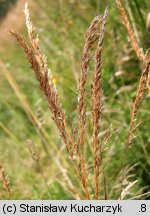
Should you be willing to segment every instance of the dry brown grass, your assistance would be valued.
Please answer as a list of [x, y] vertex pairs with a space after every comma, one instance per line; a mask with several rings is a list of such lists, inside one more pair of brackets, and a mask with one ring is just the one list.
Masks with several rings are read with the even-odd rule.
[[96, 43], [97, 39], [98, 38], [95, 38], [97, 27], [99, 22], [102, 21], [102, 17], [99, 15], [98, 14], [93, 20], [86, 34], [85, 40], [85, 44], [83, 50], [82, 59], [81, 70], [81, 74], [79, 86], [78, 108], [79, 126], [79, 133], [78, 150], [79, 162], [79, 166], [81, 167], [82, 177], [83, 175], [83, 180], [85, 187], [87, 184], [87, 180], [86, 176], [84, 152], [84, 136], [86, 124], [86, 84], [87, 80], [88, 66], [90, 59], [91, 55], [91, 51], [92, 47]]
[[101, 59], [102, 49], [105, 31], [105, 27], [107, 14], [107, 8], [102, 19], [102, 21], [100, 29], [99, 38], [95, 54], [95, 66], [93, 83], [92, 96], [92, 105], [93, 125], [93, 147], [94, 161], [93, 166], [94, 164], [94, 181], [95, 185], [94, 186], [95, 196], [97, 200], [99, 196], [99, 176], [100, 166], [102, 166], [102, 162], [103, 148], [101, 144], [100, 146], [100, 141], [98, 135], [99, 135], [101, 119], [102, 109], [102, 103], [103, 95], [102, 90], [101, 71], [101, 67], [102, 67], [101, 63]]
[[[128, 20], [128, 18], [124, 8], [122, 4], [119, 0], [116, 0], [117, 5], [121, 15], [123, 23], [126, 29], [132, 46], [137, 56], [140, 63], [141, 69], [141, 75], [137, 91], [135, 99], [133, 103], [132, 109], [131, 112], [130, 123], [128, 135], [126, 144], [125, 145], [125, 156], [126, 158], [127, 151], [130, 146], [131, 146], [133, 138], [135, 137], [135, 132], [139, 125], [140, 125], [140, 121], [137, 121], [137, 114], [139, 110], [141, 104], [144, 98], [147, 87], [148, 77], [148, 75], [150, 67], [150, 58], [149, 51], [148, 51], [145, 53], [144, 53], [142, 48], [140, 48], [139, 43], [138, 45], [137, 40], [130, 24]], [[122, 184], [123, 186], [124, 172], [124, 166], [123, 168], [122, 173], [121, 191], [123, 191]]]
[[[2, 182], [2, 186], [4, 190], [4, 192], [5, 190], [8, 195], [9, 199], [11, 198], [12, 192], [10, 186], [8, 175], [7, 177], [5, 174], [4, 168], [0, 165], [0, 181]], [[5, 198], [6, 200], [6, 196], [2, 194], [4, 193], [0, 192], [1, 198], [4, 199]]]
[[121, 15], [123, 23], [124, 26], [126, 27], [128, 35], [130, 39], [130, 41], [137, 56], [141, 61], [144, 59], [144, 54], [142, 48], [139, 47], [137, 40], [131, 26], [127, 16], [124, 8], [122, 4], [119, 0], [116, 0], [117, 5]]
[[140, 48], [133, 31], [131, 26], [129, 22], [124, 8], [122, 4], [119, 0], [116, 0], [117, 5], [121, 15], [123, 22], [124, 25], [127, 31], [128, 35], [130, 39], [131, 44], [139, 60], [141, 67], [141, 71], [142, 71], [141, 75], [137, 92], [133, 105], [131, 113], [130, 124], [128, 137], [126, 146], [127, 148], [131, 145], [133, 134], [134, 136], [135, 129], [139, 126], [139, 122], [136, 124], [135, 125], [137, 113], [142, 102], [144, 98], [144, 94], [147, 88], [148, 75], [150, 66], [150, 55], [148, 50], [146, 53], [144, 53], [142, 48]]
[[[105, 10], [104, 15], [98, 15], [93, 19], [85, 37], [85, 43], [83, 49], [81, 67], [81, 72], [79, 85], [78, 102], [77, 108], [78, 112], [78, 123], [76, 126], [75, 130], [72, 130], [72, 124], [67, 124], [67, 121], [63, 106], [61, 104], [58, 91], [53, 81], [53, 77], [50, 70], [49, 70], [46, 57], [43, 55], [40, 49], [38, 37], [35, 36], [34, 29], [29, 14], [28, 6], [26, 3], [24, 13], [25, 11], [26, 23], [30, 45], [15, 31], [11, 31], [12, 36], [15, 38], [23, 49], [34, 73], [38, 81], [40, 87], [46, 98], [52, 118], [56, 125], [60, 136], [65, 144], [72, 163], [83, 188], [86, 199], [101, 199], [100, 194], [101, 189], [100, 186], [100, 173], [103, 177], [104, 185], [103, 192], [104, 190], [104, 199], [107, 199], [106, 179], [103, 164], [103, 159], [104, 149], [110, 135], [108, 130], [103, 140], [99, 140], [99, 134], [101, 127], [102, 105], [103, 97], [101, 73], [102, 64], [101, 59], [102, 49], [105, 32], [105, 28], [107, 15], [107, 9]], [[127, 142], [125, 146], [126, 152], [131, 144], [134, 133], [139, 124], [135, 124], [137, 113], [144, 96], [150, 63], [149, 54], [144, 54], [142, 49], [139, 46], [133, 32], [124, 9], [120, 1], [116, 1], [122, 16], [124, 25], [127, 29], [127, 32], [134, 50], [141, 63], [142, 72], [136, 96], [131, 113], [129, 132]], [[87, 120], [86, 117], [87, 89], [86, 89], [88, 69], [91, 56], [92, 49], [95, 49], [94, 68], [92, 87], [92, 120], [93, 134], [92, 138], [93, 144], [93, 162], [92, 166], [94, 174], [92, 184], [90, 183], [91, 179], [89, 179], [89, 172], [87, 169], [87, 165], [85, 151], [85, 134]], [[128, 191], [135, 183], [135, 182], [128, 184], [125, 188], [121, 187], [120, 199], [124, 198]], [[122, 178], [122, 182], [121, 185], [123, 185], [124, 175], [123, 173]], [[77, 197], [82, 198], [79, 192]], [[94, 185], [94, 193], [93, 191], [91, 185]], [[125, 166], [123, 168], [123, 172], [124, 174]], [[33, 151], [30, 153], [34, 156]], [[76, 132], [78, 136], [74, 136]]]

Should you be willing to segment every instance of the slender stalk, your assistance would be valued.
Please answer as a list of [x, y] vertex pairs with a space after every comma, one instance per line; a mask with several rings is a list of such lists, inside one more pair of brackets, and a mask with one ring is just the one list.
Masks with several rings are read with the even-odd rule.
[[43, 179], [47, 188], [49, 194], [51, 199], [53, 200], [54, 199], [53, 196], [51, 189], [48, 184], [47, 181], [47, 180], [44, 174], [42, 167], [38, 161], [37, 165], [39, 166], [41, 176]]

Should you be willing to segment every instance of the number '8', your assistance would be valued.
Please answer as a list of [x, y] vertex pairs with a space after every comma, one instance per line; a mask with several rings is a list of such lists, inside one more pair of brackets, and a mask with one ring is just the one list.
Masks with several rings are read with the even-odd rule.
[[146, 204], [142, 204], [141, 207], [141, 212], [146, 212]]

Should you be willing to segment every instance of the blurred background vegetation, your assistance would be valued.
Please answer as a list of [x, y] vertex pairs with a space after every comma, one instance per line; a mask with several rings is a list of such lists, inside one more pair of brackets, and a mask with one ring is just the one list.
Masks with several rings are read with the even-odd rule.
[[17, 0], [1, 0], [0, 3], [0, 19], [3, 19], [6, 15], [10, 8], [15, 4]]
[[[32, 20], [36, 28], [36, 32], [39, 36], [42, 51], [43, 51], [48, 58], [48, 63], [57, 85], [66, 114], [74, 122], [77, 118], [76, 109], [78, 84], [82, 49], [84, 42], [84, 35], [94, 16], [98, 13], [102, 13], [107, 5], [109, 5], [109, 12], [106, 35], [103, 50], [103, 75], [104, 105], [102, 129], [100, 136], [106, 128], [111, 126], [115, 132], [108, 143], [108, 149], [105, 154], [104, 162], [106, 171], [107, 187], [111, 199], [116, 199], [115, 190], [119, 181], [119, 175], [123, 161], [123, 147], [126, 142], [129, 124], [130, 112], [135, 95], [141, 73], [139, 63], [131, 47], [125, 30], [122, 24], [121, 18], [116, 6], [115, 1], [105, 0], [58, 0], [54, 1], [50, 0], [29, 0], [29, 6]], [[27, 37], [23, 12], [25, 0], [0, 0], [0, 52], [1, 56], [0, 63], [0, 84], [1, 88], [0, 95], [0, 163], [9, 177], [12, 189], [13, 199], [47, 199], [51, 198], [48, 192], [41, 174], [43, 173], [51, 190], [54, 199], [74, 199], [74, 193], [69, 189], [69, 184], [75, 184], [76, 179], [73, 168], [70, 164], [66, 150], [58, 135], [57, 129], [51, 119], [48, 107], [21, 49], [9, 34], [8, 29], [14, 29], [18, 31], [25, 37]], [[127, 181], [139, 180], [127, 198], [135, 197], [136, 195], [150, 191], [150, 138], [149, 133], [150, 123], [150, 95], [148, 90], [147, 94], [137, 117], [143, 121], [136, 133], [136, 137], [128, 155], [127, 162], [128, 167], [135, 166], [129, 171]], [[140, 46], [146, 51], [150, 46], [150, 28], [146, 27], [146, 22], [150, 8], [150, 4], [149, 0], [124, 0], [123, 2]], [[33, 162], [25, 143], [26, 139], [31, 139], [40, 153], [41, 163], [41, 168], [37, 167]], [[89, 134], [87, 138], [87, 145], [91, 144], [90, 129], [89, 125]], [[92, 66], [89, 72], [89, 77], [92, 77]], [[149, 195], [141, 198], [150, 199]], [[90, 121], [89, 109], [87, 115]], [[89, 86], [89, 97], [91, 91]], [[87, 161], [92, 159], [87, 157]]]

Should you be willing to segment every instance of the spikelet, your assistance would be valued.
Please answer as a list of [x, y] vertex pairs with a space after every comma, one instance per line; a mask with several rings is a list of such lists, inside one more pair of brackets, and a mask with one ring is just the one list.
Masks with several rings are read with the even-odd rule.
[[32, 140], [28, 139], [27, 141], [26, 139], [26, 144], [31, 155], [33, 160], [35, 163], [39, 163], [40, 159], [39, 154], [35, 147], [34, 142], [33, 144]]
[[85, 193], [88, 199], [90, 199], [90, 197], [87, 184], [85, 184], [85, 181], [80, 169], [74, 160], [73, 155], [74, 155], [72, 146], [75, 146], [75, 143], [73, 139], [68, 131], [66, 127], [66, 120], [64, 112], [61, 105], [57, 89], [53, 81], [53, 77], [48, 67], [46, 57], [42, 54], [40, 49], [39, 44], [38, 38], [34, 36], [34, 28], [30, 19], [29, 13], [28, 6], [26, 3], [24, 11], [26, 19], [26, 24], [28, 32], [29, 40], [32, 47], [31, 49], [30, 47], [27, 43], [18, 33], [14, 31], [10, 31], [11, 35], [15, 38], [23, 49], [26, 55], [27, 59], [31, 66], [39, 83], [39, 85], [41, 89], [46, 97], [51, 113], [51, 115], [59, 131], [60, 135], [62, 139], [65, 144], [71, 159], [74, 165], [74, 167], [81, 181], [85, 191]]
[[99, 36], [98, 43], [95, 54], [95, 67], [93, 83], [92, 96], [92, 102], [93, 130], [93, 144], [94, 164], [94, 180], [95, 184], [94, 187], [95, 195], [96, 199], [98, 199], [99, 187], [99, 170], [102, 158], [101, 159], [102, 155], [101, 148], [99, 148], [99, 140], [98, 136], [100, 128], [100, 120], [102, 112], [102, 103], [103, 95], [102, 91], [101, 72], [101, 57], [103, 41], [105, 32], [105, 28], [107, 13], [107, 8], [102, 19], [102, 23], [101, 23]]
[[133, 133], [134, 135], [135, 130], [139, 125], [139, 123], [138, 122], [135, 126], [136, 118], [136, 116], [140, 106], [143, 100], [147, 86], [148, 75], [150, 67], [150, 64], [146, 57], [145, 56], [145, 61], [143, 62], [142, 69], [142, 73], [139, 84], [135, 100], [133, 104], [131, 115], [130, 122], [129, 132], [128, 137], [127, 144], [127, 148], [131, 145], [132, 139]]
[[90, 59], [91, 56], [90, 55], [92, 46], [94, 45], [96, 41], [95, 38], [95, 31], [96, 33], [98, 23], [102, 20], [102, 17], [99, 15], [97, 15], [93, 20], [86, 34], [84, 47], [83, 50], [82, 56], [81, 73], [79, 87], [78, 106], [79, 125], [79, 135], [80, 139], [79, 140], [79, 144], [81, 149], [81, 153], [83, 153], [84, 137], [85, 128], [86, 122], [86, 84], [87, 80], [88, 66]]
[[139, 180], [137, 180], [133, 182], [129, 182], [129, 183], [126, 187], [126, 189], [125, 187], [121, 193], [120, 201], [121, 200], [122, 200], [129, 194], [131, 189], [138, 181]]
[[[52, 116], [57, 125], [58, 128], [63, 139], [65, 144], [67, 145], [67, 137], [66, 128], [66, 122], [64, 114], [64, 112], [62, 109], [56, 86], [54, 84], [53, 77], [48, 67], [47, 60], [47, 59], [44, 54], [43, 56], [40, 50], [38, 37], [35, 37], [34, 34], [34, 28], [30, 19], [29, 11], [28, 9], [28, 5], [26, 2], [24, 11], [26, 20], [26, 24], [28, 32], [30, 42], [32, 46], [38, 63], [39, 63], [40, 69], [41, 74], [40, 85], [43, 91], [47, 98], [50, 110], [51, 110]], [[67, 147], [69, 151], [69, 147], [67, 146]]]
[[[47, 99], [48, 103], [51, 113], [52, 117], [55, 122], [57, 126], [61, 136], [69, 152], [69, 146], [67, 145], [67, 141], [66, 122], [64, 112], [62, 108], [56, 87], [53, 83], [53, 78], [51, 73], [47, 66], [47, 64], [45, 58], [40, 53], [40, 49], [38, 48], [38, 44], [35, 45], [37, 45], [36, 50], [32, 50], [28, 45], [24, 39], [17, 33], [13, 31], [9, 31], [16, 39], [21, 46], [23, 48], [28, 60], [31, 65], [31, 67], [34, 71], [37, 79], [39, 82], [40, 87]], [[31, 29], [33, 29], [29, 26], [29, 32], [31, 35]], [[32, 43], [33, 45], [33, 40]]]
[[91, 55], [91, 50], [93, 46], [97, 40], [98, 39], [94, 37], [96, 36], [97, 25], [101, 22], [102, 18], [100, 15], [97, 15], [93, 20], [86, 34], [85, 39], [85, 43], [83, 49], [82, 57], [81, 72], [80, 80], [79, 85], [79, 90], [78, 103], [77, 110], [78, 108], [79, 130], [79, 139], [78, 143], [79, 155], [79, 166], [81, 170], [82, 180], [82, 181], [86, 188], [87, 187], [86, 174], [85, 168], [84, 143], [84, 137], [86, 122], [86, 85], [87, 79], [88, 67]]
[[[144, 98], [145, 92], [147, 88], [148, 76], [148, 75], [150, 68], [150, 56], [148, 51], [146, 54], [144, 54], [142, 49], [140, 48], [138, 44], [135, 36], [127, 17], [125, 10], [123, 6], [119, 0], [115, 0], [117, 4], [122, 17], [124, 26], [126, 27], [129, 38], [130, 38], [131, 44], [141, 64], [141, 68], [142, 72], [139, 83], [136, 96], [134, 101], [133, 104], [131, 112], [130, 123], [127, 141], [125, 145], [125, 156], [123, 157], [126, 157], [126, 154], [129, 147], [131, 146], [133, 138], [135, 137], [135, 131], [140, 124], [140, 121], [137, 122], [137, 119], [136, 119], [139, 108]], [[122, 174], [121, 187], [121, 192], [120, 199], [122, 199], [124, 193], [122, 192], [124, 191], [123, 187], [123, 183], [125, 172], [125, 164], [123, 164]], [[126, 161], [122, 162], [125, 163], [125, 162]]]
[[4, 190], [8, 193], [8, 194], [11, 199], [11, 190], [8, 176], [5, 175], [4, 169], [0, 164], [0, 179], [2, 182]]
[[35, 32], [34, 34], [35, 28], [32, 23], [30, 17], [30, 15], [28, 7], [28, 3], [25, 3], [25, 5], [24, 12], [26, 21], [26, 25], [28, 32], [29, 40], [32, 46], [35, 53], [36, 58], [40, 65], [42, 71], [40, 72], [42, 73], [44, 73], [42, 74], [47, 73], [48, 68], [47, 61], [47, 57], [44, 55], [42, 55], [39, 45], [39, 39], [37, 35], [35, 38]]
[[136, 38], [129, 22], [124, 8], [122, 4], [119, 0], [116, 0], [119, 10], [120, 11], [124, 26], [126, 27], [131, 43], [132, 46], [141, 64], [141, 68], [142, 72], [135, 100], [134, 101], [131, 113], [129, 130], [128, 137], [126, 145], [126, 150], [131, 145], [132, 139], [134, 136], [135, 129], [139, 126], [139, 123], [140, 122], [136, 123], [136, 119], [137, 113], [142, 102], [144, 97], [145, 91], [147, 88], [148, 76], [150, 65], [150, 57], [148, 51], [145, 55], [142, 50], [139, 46], [137, 42]]
[[130, 41], [135, 52], [137, 56], [140, 60], [141, 61], [143, 61], [145, 57], [143, 52], [142, 48], [139, 47], [137, 40], [130, 24], [124, 8], [121, 2], [119, 1], [121, 0], [116, 0], [117, 5], [119, 10], [122, 17], [123, 23], [127, 30], [129, 38], [130, 38]]

